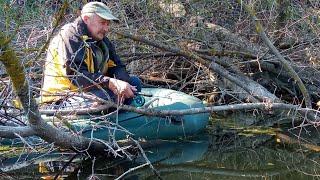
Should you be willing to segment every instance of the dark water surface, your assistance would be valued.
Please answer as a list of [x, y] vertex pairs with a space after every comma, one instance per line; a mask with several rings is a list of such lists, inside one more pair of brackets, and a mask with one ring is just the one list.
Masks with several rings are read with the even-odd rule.
[[[145, 149], [146, 155], [163, 179], [233, 179], [235, 180], [244, 179], [317, 179], [320, 173], [320, 159], [319, 154], [306, 149], [277, 143], [276, 138], [266, 133], [264, 134], [241, 133], [230, 130], [208, 128], [204, 133], [191, 139], [175, 141], [164, 141], [152, 148]], [[52, 179], [60, 172], [59, 179], [114, 179], [125, 172], [129, 169], [143, 164], [147, 161], [142, 157], [138, 157], [131, 161], [125, 160], [110, 161], [103, 158], [94, 159], [90, 159], [86, 157], [76, 156], [71, 153], [52, 153], [48, 155], [31, 153], [30, 154], [17, 157], [2, 158], [1, 169], [3, 172], [0, 176], [1, 179]], [[137, 169], [126, 175], [124, 179], [154, 179], [158, 178], [148, 166]], [[71, 163], [67, 162], [72, 159]]]

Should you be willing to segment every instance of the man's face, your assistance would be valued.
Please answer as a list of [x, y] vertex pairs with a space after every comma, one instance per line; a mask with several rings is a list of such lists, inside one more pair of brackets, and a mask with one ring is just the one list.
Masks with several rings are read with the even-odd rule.
[[86, 16], [84, 19], [84, 21], [87, 25], [89, 31], [91, 35], [94, 40], [102, 40], [106, 35], [109, 30], [110, 21], [108, 20], [106, 20], [95, 14], [96, 15], [90, 16], [92, 17]]

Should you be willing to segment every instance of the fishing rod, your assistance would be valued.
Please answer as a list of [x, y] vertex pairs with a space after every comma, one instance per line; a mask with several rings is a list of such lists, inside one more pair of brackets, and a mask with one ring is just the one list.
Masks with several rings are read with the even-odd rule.
[[148, 94], [140, 92], [135, 92], [136, 96], [137, 95], [148, 97], [155, 97], [151, 94]]

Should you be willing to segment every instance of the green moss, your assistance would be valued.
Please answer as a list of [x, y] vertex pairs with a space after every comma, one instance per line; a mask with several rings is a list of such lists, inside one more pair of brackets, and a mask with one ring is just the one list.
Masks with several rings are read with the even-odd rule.
[[8, 39], [4, 34], [0, 33], [0, 42], [6, 42], [4, 43], [0, 43], [0, 47], [2, 50], [1, 54], [0, 55], [0, 60], [4, 65], [6, 68], [6, 70], [12, 81], [15, 89], [16, 91], [20, 91], [23, 86], [24, 86], [26, 81], [25, 80], [24, 70], [21, 64], [16, 55], [15, 51], [8, 47], [9, 40]]
[[6, 49], [0, 57], [0, 61], [5, 65], [7, 73], [8, 73], [13, 83], [15, 90], [18, 91], [21, 89], [25, 82], [24, 70], [17, 58], [15, 52], [11, 49]]
[[255, 25], [256, 29], [256, 32], [259, 33], [263, 32], [263, 29], [260, 23], [258, 22], [256, 22], [256, 27]]

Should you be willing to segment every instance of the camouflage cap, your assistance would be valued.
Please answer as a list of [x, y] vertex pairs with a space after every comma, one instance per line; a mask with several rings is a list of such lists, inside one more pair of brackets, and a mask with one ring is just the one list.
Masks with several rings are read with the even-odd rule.
[[90, 2], [86, 4], [82, 7], [81, 14], [91, 13], [95, 13], [96, 14], [102, 18], [107, 20], [111, 20], [117, 22], [119, 22], [119, 19], [114, 16], [113, 16], [111, 11], [104, 3], [100, 2]]

